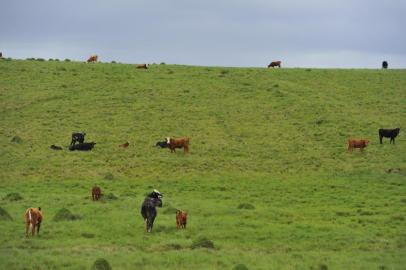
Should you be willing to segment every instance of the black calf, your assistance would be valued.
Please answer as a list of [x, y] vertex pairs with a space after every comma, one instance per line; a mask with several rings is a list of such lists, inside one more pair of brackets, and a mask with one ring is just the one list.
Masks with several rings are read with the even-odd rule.
[[388, 67], [388, 62], [387, 61], [383, 61], [382, 63], [382, 67], [383, 69], [387, 69]]
[[380, 144], [384, 143], [382, 141], [383, 136], [384, 137], [388, 137], [390, 138], [390, 142], [391, 144], [393, 140], [393, 144], [395, 144], [395, 139], [398, 135], [400, 131], [400, 128], [395, 128], [397, 129], [379, 129], [379, 134]]
[[82, 143], [84, 142], [86, 133], [72, 133], [72, 140], [70, 145], [74, 145], [77, 142]]
[[145, 223], [145, 227], [147, 232], [151, 232], [152, 230], [153, 224], [155, 219], [157, 215], [157, 212], [156, 207], [162, 207], [162, 195], [159, 191], [155, 190], [151, 193], [145, 198], [141, 208], [141, 214], [144, 219]]
[[155, 146], [158, 147], [164, 148], [168, 148], [169, 145], [168, 144], [166, 140], [165, 141], [159, 142], [157, 142]]
[[92, 150], [94, 146], [97, 143], [93, 142], [89, 142], [91, 143], [82, 143], [70, 145], [69, 150], [73, 151], [76, 150], [83, 151], [87, 151]]

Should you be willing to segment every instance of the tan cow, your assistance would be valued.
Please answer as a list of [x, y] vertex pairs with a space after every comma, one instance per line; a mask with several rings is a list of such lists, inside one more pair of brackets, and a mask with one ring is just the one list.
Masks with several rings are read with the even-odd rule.
[[30, 226], [32, 235], [33, 237], [35, 234], [35, 230], [37, 231], [37, 235], [39, 234], [40, 228], [41, 223], [43, 219], [43, 214], [40, 207], [36, 208], [28, 208], [25, 212], [24, 216], [26, 228], [26, 237], [28, 237], [28, 231]]
[[98, 56], [96, 55], [92, 55], [92, 57], [91, 55], [87, 61], [88, 63], [93, 62], [97, 62], [98, 60]]
[[97, 186], [94, 186], [92, 189], [92, 200], [95, 201], [99, 200], [102, 195], [101, 188]]
[[188, 215], [186, 211], [178, 210], [176, 212], [176, 224], [178, 229], [186, 229], [187, 219], [187, 215]]
[[352, 152], [354, 148], [360, 148], [360, 151], [364, 151], [362, 150], [368, 145], [369, 141], [364, 139], [359, 140], [349, 139], [348, 142], [348, 151]]

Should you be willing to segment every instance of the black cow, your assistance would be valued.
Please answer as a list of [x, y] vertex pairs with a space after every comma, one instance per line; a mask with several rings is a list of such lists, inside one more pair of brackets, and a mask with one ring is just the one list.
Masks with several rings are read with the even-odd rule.
[[77, 142], [82, 143], [84, 142], [86, 133], [82, 132], [83, 133], [72, 133], [72, 140], [70, 145], [74, 145]]
[[155, 219], [157, 215], [157, 212], [156, 207], [162, 207], [162, 201], [161, 199], [163, 196], [158, 190], [154, 189], [155, 190], [151, 193], [145, 198], [141, 208], [141, 214], [144, 219], [145, 223], [145, 228], [147, 232], [151, 232], [152, 230], [153, 224]]
[[62, 147], [54, 145], [52, 145], [51, 144], [50, 149], [55, 150], [62, 150]]
[[165, 141], [157, 142], [155, 146], [155, 147], [168, 148], [169, 145], [166, 139]]
[[388, 67], [388, 62], [387, 61], [383, 61], [382, 63], [382, 67], [383, 69], [387, 69]]
[[379, 134], [380, 144], [384, 143], [382, 141], [383, 136], [384, 137], [388, 137], [390, 138], [390, 142], [391, 144], [393, 140], [393, 144], [395, 144], [395, 139], [398, 135], [400, 131], [400, 128], [395, 128], [397, 129], [379, 129]]
[[97, 143], [93, 142], [89, 142], [91, 143], [82, 143], [74, 144], [69, 146], [69, 150], [72, 151], [76, 150], [81, 151], [87, 151], [92, 150], [94, 146]]

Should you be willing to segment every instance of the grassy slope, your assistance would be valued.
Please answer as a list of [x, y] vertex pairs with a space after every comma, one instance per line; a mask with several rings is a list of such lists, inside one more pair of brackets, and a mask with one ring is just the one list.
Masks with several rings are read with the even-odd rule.
[[[326, 264], [331, 269], [402, 269], [406, 262], [402, 255], [406, 252], [406, 191], [405, 174], [384, 172], [389, 168], [400, 168], [406, 171], [406, 141], [403, 133], [406, 128], [406, 70], [359, 70], [215, 68], [155, 65], [149, 70], [137, 70], [131, 65], [99, 63], [95, 65], [71, 62], [0, 61], [0, 152], [0, 202], [15, 221], [0, 221], [0, 268], [15, 269], [26, 267], [88, 269], [96, 258], [105, 257], [115, 269], [127, 268], [148, 269], [231, 269], [235, 264], [242, 263], [253, 269], [317, 269]], [[153, 234], [144, 234], [139, 209], [145, 193], [155, 187], [165, 193], [164, 208], [160, 209]], [[41, 237], [34, 239], [24, 239], [22, 215], [26, 206], [42, 206], [46, 216]], [[98, 142], [94, 151], [87, 153], [48, 150], [50, 144], [68, 146], [72, 130], [87, 132], [87, 140]], [[186, 156], [181, 152], [173, 154], [151, 147], [165, 136], [191, 136], [191, 154]], [[377, 133], [379, 127], [398, 127], [402, 129], [395, 145], [379, 145]], [[92, 203], [88, 197], [92, 184], [99, 184], [105, 193], [114, 193], [119, 200]], [[187, 209], [191, 215], [187, 231], [176, 231], [172, 208]], [[346, 153], [346, 141], [349, 137], [370, 139], [371, 143], [364, 153]], [[54, 222], [52, 217], [63, 206], [83, 216], [80, 221]], [[192, 242], [202, 235], [215, 242], [215, 250], [190, 249]], [[25, 199], [11, 202], [3, 197], [12, 192], [18, 192]], [[237, 209], [240, 202], [255, 205], [255, 210]], [[132, 146], [128, 150], [119, 149], [118, 145], [128, 140]], [[24, 140], [20, 145], [9, 141], [16, 134]], [[27, 264], [24, 259], [32, 255], [37, 257]], [[112, 181], [104, 178], [109, 173], [115, 177]]]

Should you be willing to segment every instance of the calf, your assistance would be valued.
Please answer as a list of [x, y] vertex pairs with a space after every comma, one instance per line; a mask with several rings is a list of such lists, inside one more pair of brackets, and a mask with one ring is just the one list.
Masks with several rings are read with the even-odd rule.
[[400, 128], [397, 128], [393, 129], [379, 129], [379, 134], [380, 144], [384, 143], [382, 141], [383, 136], [384, 137], [386, 137], [390, 138], [390, 142], [391, 144], [393, 140], [393, 144], [395, 144], [395, 139], [398, 135], [400, 131]]
[[352, 152], [354, 148], [360, 148], [360, 151], [363, 151], [363, 147], [364, 148], [368, 145], [369, 141], [367, 140], [361, 139], [363, 140], [357, 140], [349, 139], [348, 142], [348, 151]]
[[281, 68], [281, 61], [275, 61], [271, 62], [268, 66], [268, 68], [273, 67], [271, 68], [277, 67]]
[[184, 153], [188, 153], [189, 151], [189, 143], [190, 139], [187, 137], [183, 137], [185, 138], [167, 138], [166, 141], [167, 145], [171, 152], [176, 152], [175, 148], [182, 148], [184, 149]]
[[102, 195], [101, 188], [97, 186], [94, 186], [92, 189], [92, 200], [95, 201], [99, 200]]
[[126, 148], [128, 148], [129, 144], [127, 141], [126, 143], [119, 145], [119, 147]]
[[145, 224], [145, 228], [147, 232], [151, 232], [152, 230], [154, 221], [157, 215], [157, 212], [156, 207], [162, 207], [162, 199], [161, 199], [163, 196], [158, 190], [154, 189], [155, 190], [151, 193], [145, 198], [141, 208], [141, 214], [144, 220]]
[[187, 212], [179, 210], [177, 210], [176, 213], [176, 224], [178, 229], [186, 229], [187, 219]]
[[43, 219], [43, 215], [41, 211], [41, 207], [37, 207], [39, 208], [29, 208], [26, 210], [24, 215], [26, 232], [26, 237], [28, 237], [28, 233], [30, 226], [31, 228], [31, 232], [32, 236], [34, 236], [36, 231], [38, 236], [40, 230], [40, 226]]
[[136, 65], [136, 68], [139, 69], [148, 69], [148, 64], [140, 64]]
[[86, 133], [82, 132], [83, 133], [72, 133], [72, 138], [70, 146], [71, 145], [72, 145], [76, 143], [77, 142], [82, 143], [84, 142]]
[[165, 141], [161, 141], [161, 142], [158, 141], [155, 146], [155, 147], [168, 148], [168, 144], [166, 140]]
[[97, 143], [93, 142], [89, 142], [91, 143], [82, 143], [71, 145], [69, 148], [70, 151], [78, 150], [79, 151], [88, 151], [92, 150], [94, 146]]

